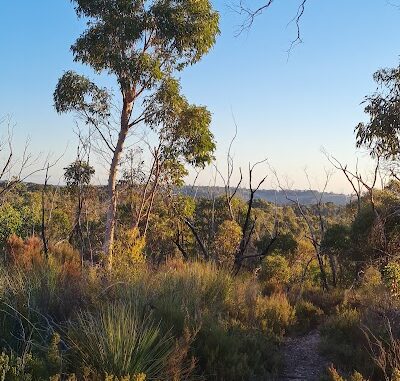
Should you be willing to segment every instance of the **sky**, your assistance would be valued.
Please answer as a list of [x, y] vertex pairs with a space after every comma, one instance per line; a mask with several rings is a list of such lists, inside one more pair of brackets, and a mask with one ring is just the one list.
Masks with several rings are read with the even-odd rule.
[[[213, 116], [211, 128], [217, 141], [216, 161], [221, 171], [225, 170], [226, 153], [237, 124], [238, 134], [232, 150], [236, 168], [247, 168], [249, 164], [268, 158], [268, 165], [260, 166], [256, 175], [260, 177], [272, 167], [296, 189], [309, 188], [304, 172], [306, 168], [314, 188], [320, 187], [330, 166], [321, 152], [322, 148], [353, 167], [359, 157], [362, 169], [368, 173], [370, 165], [367, 152], [356, 150], [354, 128], [358, 122], [367, 120], [361, 103], [364, 97], [376, 89], [371, 76], [380, 67], [393, 67], [399, 65], [400, 2], [384, 0], [308, 0], [300, 25], [303, 42], [287, 53], [290, 43], [296, 36], [295, 24], [289, 22], [296, 13], [299, 0], [275, 0], [270, 9], [256, 18], [250, 29], [237, 33], [245, 17], [233, 11], [235, 0], [214, 0], [213, 5], [219, 12], [221, 33], [210, 53], [199, 63], [180, 73], [183, 92], [190, 102], [207, 106]], [[63, 155], [58, 165], [51, 170], [53, 183], [62, 177], [62, 169], [75, 158], [77, 140], [74, 130], [74, 118], [70, 115], [59, 115], [54, 111], [52, 95], [58, 79], [64, 71], [72, 69], [90, 75], [90, 70], [75, 63], [69, 48], [84, 28], [84, 23], [76, 17], [72, 4], [67, 0], [26, 0], [12, 1], [0, 0], [0, 116], [11, 115], [15, 127], [14, 132], [16, 146], [20, 151], [26, 138], [30, 136], [30, 150], [35, 154]], [[348, 183], [340, 174], [334, 174], [329, 185], [330, 191], [349, 193]], [[199, 176], [198, 183], [204, 185], [213, 184], [213, 168], [208, 168]], [[271, 173], [263, 187], [268, 188], [277, 186]], [[97, 182], [104, 182], [104, 171], [99, 162]], [[104, 77], [102, 83], [111, 85], [112, 81]], [[192, 173], [186, 181], [194, 181]], [[5, 133], [4, 123], [1, 133]]]

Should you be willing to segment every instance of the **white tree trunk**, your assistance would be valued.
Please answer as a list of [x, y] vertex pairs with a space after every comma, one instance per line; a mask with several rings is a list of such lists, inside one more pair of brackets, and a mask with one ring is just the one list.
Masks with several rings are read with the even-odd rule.
[[108, 260], [107, 267], [112, 268], [112, 262], [114, 238], [115, 225], [117, 201], [117, 191], [116, 187], [117, 181], [118, 170], [123, 150], [124, 144], [128, 134], [130, 116], [132, 111], [133, 103], [125, 100], [121, 114], [121, 126], [116, 147], [114, 151], [109, 173], [107, 189], [108, 201], [108, 206], [106, 218], [106, 222], [105, 235], [103, 245], [103, 253], [107, 256]]

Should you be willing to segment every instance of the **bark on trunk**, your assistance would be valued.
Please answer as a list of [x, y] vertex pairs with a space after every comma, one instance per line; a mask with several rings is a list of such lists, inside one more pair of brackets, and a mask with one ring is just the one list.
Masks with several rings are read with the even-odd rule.
[[123, 107], [121, 114], [121, 127], [118, 138], [117, 144], [114, 151], [109, 173], [107, 189], [108, 201], [108, 206], [106, 220], [105, 236], [103, 246], [103, 253], [107, 255], [108, 261], [107, 267], [112, 268], [112, 261], [114, 238], [115, 224], [117, 201], [117, 192], [116, 185], [117, 181], [118, 169], [125, 141], [128, 135], [130, 115], [131, 115], [133, 105], [133, 101], [124, 100]]
[[332, 275], [332, 284], [335, 289], [337, 285], [337, 273], [336, 260], [335, 256], [331, 253], [328, 253], [328, 256], [330, 264]]
[[317, 248], [316, 250], [316, 254], [320, 270], [320, 275], [322, 286], [325, 291], [329, 291], [329, 287], [326, 273], [324, 267], [323, 259], [321, 254]]

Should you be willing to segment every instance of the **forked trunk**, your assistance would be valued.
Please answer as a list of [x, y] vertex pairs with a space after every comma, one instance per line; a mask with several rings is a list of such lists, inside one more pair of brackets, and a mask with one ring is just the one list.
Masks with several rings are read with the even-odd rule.
[[121, 127], [118, 138], [117, 144], [114, 151], [109, 173], [107, 189], [108, 205], [106, 220], [105, 236], [103, 246], [103, 252], [107, 257], [108, 261], [107, 265], [108, 269], [112, 267], [112, 263], [114, 239], [115, 225], [117, 201], [117, 191], [116, 187], [117, 181], [118, 170], [125, 141], [127, 137], [129, 129], [129, 121], [133, 106], [133, 102], [124, 100], [121, 116]]

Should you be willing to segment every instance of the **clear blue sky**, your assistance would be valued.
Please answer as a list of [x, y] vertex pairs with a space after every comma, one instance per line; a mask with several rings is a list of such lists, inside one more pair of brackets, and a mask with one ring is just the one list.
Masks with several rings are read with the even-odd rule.
[[[297, 188], [307, 187], [302, 171], [307, 166], [312, 178], [322, 180], [324, 167], [329, 167], [320, 151], [322, 146], [345, 162], [354, 163], [356, 155], [353, 130], [358, 122], [365, 119], [360, 103], [365, 95], [373, 91], [372, 72], [381, 67], [398, 65], [399, 60], [400, 10], [387, 0], [309, 0], [300, 26], [304, 42], [293, 50], [288, 61], [286, 51], [295, 35], [294, 25], [286, 26], [296, 11], [297, 0], [276, 0], [270, 10], [257, 18], [251, 30], [235, 38], [235, 33], [243, 18], [231, 11], [228, 6], [233, 0], [215, 0], [214, 5], [221, 15], [221, 34], [212, 52], [200, 63], [186, 70], [182, 75], [183, 89], [190, 101], [207, 105], [213, 114], [212, 129], [219, 145], [217, 157], [222, 163], [230, 137], [234, 133], [233, 112], [240, 130], [234, 150], [237, 165], [243, 166], [266, 157], [281, 175], [290, 177]], [[33, 152], [63, 152], [68, 144], [67, 152], [52, 178], [59, 178], [63, 166], [74, 158], [76, 139], [72, 131], [74, 126], [72, 117], [57, 115], [53, 109], [52, 93], [59, 77], [67, 69], [89, 72], [72, 62], [72, 55], [68, 49], [85, 26], [76, 17], [69, 0], [10, 1], [2, 0], [0, 4], [0, 115], [11, 114], [17, 124], [16, 138], [20, 145], [26, 135], [31, 136]], [[330, 189], [337, 191], [348, 191], [340, 176], [334, 176]], [[203, 184], [208, 184], [211, 171], [206, 171], [200, 179]]]

